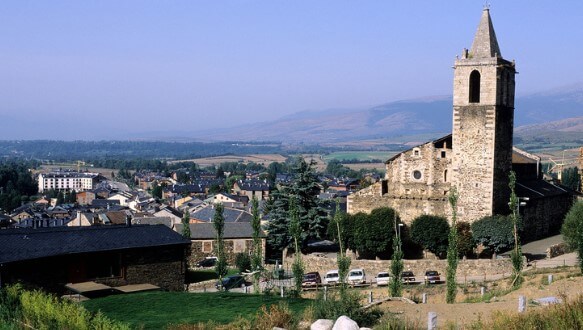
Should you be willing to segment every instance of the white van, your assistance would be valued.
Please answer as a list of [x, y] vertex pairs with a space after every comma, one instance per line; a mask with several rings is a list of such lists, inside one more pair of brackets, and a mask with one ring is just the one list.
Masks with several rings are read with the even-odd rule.
[[325, 284], [337, 284], [339, 281], [339, 275], [338, 270], [330, 270], [332, 271], [328, 271], [325, 276], [324, 279]]
[[364, 269], [359, 268], [357, 269], [351, 269], [348, 275], [348, 283], [353, 284], [351, 285], [358, 284], [362, 284], [366, 283], [366, 275]]

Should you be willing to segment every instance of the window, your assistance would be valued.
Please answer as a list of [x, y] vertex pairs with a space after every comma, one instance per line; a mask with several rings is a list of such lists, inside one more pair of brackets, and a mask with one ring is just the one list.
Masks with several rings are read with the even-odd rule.
[[447, 176], [448, 172], [446, 169], [444, 172], [443, 181], [446, 182], [447, 182]]
[[202, 251], [202, 252], [207, 253], [211, 253], [212, 251], [212, 242], [210, 241], [206, 241], [208, 242], [203, 242]]
[[419, 170], [415, 170], [414, 172], [413, 170], [413, 178], [417, 180], [420, 180], [422, 178], [422, 174]]
[[480, 81], [481, 77], [479, 71], [475, 70], [470, 74], [469, 89], [469, 102], [472, 103], [479, 103], [480, 101]]
[[241, 253], [245, 251], [246, 249], [246, 247], [245, 240], [244, 240], [238, 239], [240, 240], [234, 240], [233, 245], [234, 243], [233, 252], [236, 253]]
[[413, 156], [418, 157], [420, 156], [420, 152], [419, 148], [414, 148], [413, 151]]
[[441, 158], [446, 158], [446, 151], [441, 151]]

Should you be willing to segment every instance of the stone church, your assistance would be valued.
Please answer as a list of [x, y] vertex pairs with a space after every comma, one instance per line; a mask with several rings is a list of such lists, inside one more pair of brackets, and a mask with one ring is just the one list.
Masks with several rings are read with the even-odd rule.
[[465, 48], [454, 63], [453, 102], [453, 134], [426, 143], [400, 153], [386, 161], [386, 174], [383, 180], [348, 197], [348, 213], [368, 212], [377, 207], [388, 206], [396, 209], [405, 223], [411, 223], [418, 215], [429, 214], [450, 217], [451, 211], [448, 201], [449, 190], [455, 185], [459, 193], [458, 208], [458, 221], [472, 222], [489, 215], [511, 213], [508, 205], [510, 190], [508, 186], [510, 170], [515, 170], [518, 178], [516, 189], [517, 195], [529, 200], [519, 210], [524, 220], [524, 230], [527, 237], [533, 238], [557, 231], [573, 200], [573, 194], [563, 187], [543, 181], [540, 174], [540, 158], [513, 147], [513, 129], [516, 67], [514, 61], [503, 59], [488, 9], [484, 9], [472, 46], [469, 50]]

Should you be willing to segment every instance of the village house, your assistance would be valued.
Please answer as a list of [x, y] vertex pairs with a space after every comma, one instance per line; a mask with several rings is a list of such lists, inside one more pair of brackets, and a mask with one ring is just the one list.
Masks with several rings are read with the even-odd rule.
[[272, 189], [271, 184], [265, 180], [251, 179], [249, 180], [239, 180], [235, 182], [232, 188], [232, 192], [237, 195], [246, 196], [251, 200], [254, 196], [259, 200], [267, 200]]
[[[224, 236], [225, 246], [228, 263], [233, 265], [237, 253], [242, 253], [251, 254], [253, 250], [253, 230], [250, 223], [245, 223], [225, 222], [224, 231]], [[216, 233], [213, 223], [190, 223], [191, 243], [190, 254], [188, 258], [188, 264], [192, 266], [197, 262], [208, 257], [215, 256], [213, 248], [216, 237]], [[266, 237], [264, 232], [260, 232], [260, 236], [263, 254], [266, 252], [265, 245]], [[182, 223], [175, 226], [176, 233], [181, 233], [183, 228]]]

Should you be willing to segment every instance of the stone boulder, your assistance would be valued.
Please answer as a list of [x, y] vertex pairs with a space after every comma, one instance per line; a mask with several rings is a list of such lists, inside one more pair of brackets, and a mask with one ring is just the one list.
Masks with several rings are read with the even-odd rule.
[[360, 328], [357, 323], [348, 317], [343, 315], [338, 318], [335, 323], [332, 329], [333, 330], [359, 330]]
[[334, 321], [333, 320], [325, 319], [319, 319], [310, 325], [310, 330], [332, 330], [334, 325]]

